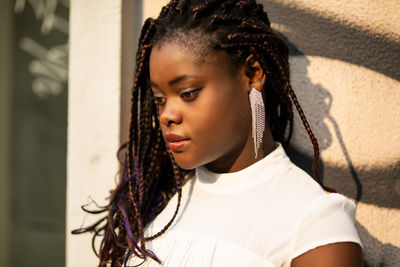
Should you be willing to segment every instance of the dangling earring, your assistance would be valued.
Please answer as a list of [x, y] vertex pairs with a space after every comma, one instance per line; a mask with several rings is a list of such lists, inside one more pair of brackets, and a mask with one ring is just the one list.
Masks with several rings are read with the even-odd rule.
[[252, 136], [254, 141], [255, 157], [256, 159], [257, 157], [259, 148], [260, 148], [262, 142], [263, 134], [265, 127], [265, 109], [263, 100], [262, 95], [263, 94], [253, 87], [250, 93], [250, 101], [252, 116]]

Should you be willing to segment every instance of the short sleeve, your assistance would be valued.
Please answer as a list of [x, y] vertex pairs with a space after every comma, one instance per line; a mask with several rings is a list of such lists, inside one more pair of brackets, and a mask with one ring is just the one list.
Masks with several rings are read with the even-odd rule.
[[334, 193], [328, 194], [324, 193], [324, 195], [317, 199], [305, 214], [302, 220], [298, 223], [294, 245], [292, 259], [310, 250], [320, 246], [340, 242], [353, 242], [358, 244], [362, 247], [361, 242], [354, 224], [355, 213], [356, 205], [344, 196], [340, 194]]

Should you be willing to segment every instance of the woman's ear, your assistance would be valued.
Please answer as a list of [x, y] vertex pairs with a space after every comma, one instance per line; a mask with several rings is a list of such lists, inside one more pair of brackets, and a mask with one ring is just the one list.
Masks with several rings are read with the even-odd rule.
[[263, 87], [266, 80], [266, 76], [259, 62], [256, 57], [252, 54], [247, 57], [244, 66], [245, 64], [245, 73], [248, 79], [249, 86], [248, 87], [248, 92], [250, 92], [253, 87], [257, 90], [261, 92]]

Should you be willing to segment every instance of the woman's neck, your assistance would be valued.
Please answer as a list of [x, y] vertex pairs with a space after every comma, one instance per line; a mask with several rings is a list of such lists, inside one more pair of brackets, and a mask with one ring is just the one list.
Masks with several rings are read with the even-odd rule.
[[259, 150], [257, 158], [255, 158], [254, 143], [253, 138], [250, 136], [244, 146], [219, 159], [204, 166], [211, 171], [217, 173], [225, 173], [236, 172], [241, 170], [251, 165], [260, 160], [270, 153], [275, 149], [275, 144], [271, 133], [268, 128], [264, 133], [262, 145]]

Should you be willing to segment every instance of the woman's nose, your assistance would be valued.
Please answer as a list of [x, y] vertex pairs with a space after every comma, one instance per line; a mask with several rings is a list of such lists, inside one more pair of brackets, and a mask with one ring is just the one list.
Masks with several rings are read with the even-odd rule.
[[160, 118], [160, 122], [166, 126], [170, 126], [172, 124], [180, 124], [182, 121], [182, 116], [177, 104], [176, 103], [175, 105], [173, 101], [165, 101], [167, 102], [163, 105], [165, 106], [160, 107], [159, 112]]

